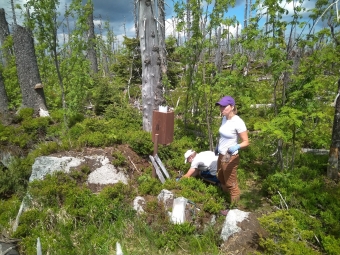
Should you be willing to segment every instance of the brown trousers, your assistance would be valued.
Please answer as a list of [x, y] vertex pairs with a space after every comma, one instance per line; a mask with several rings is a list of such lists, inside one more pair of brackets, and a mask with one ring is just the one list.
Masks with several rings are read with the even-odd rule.
[[217, 176], [221, 184], [223, 191], [228, 192], [230, 193], [231, 201], [232, 202], [236, 202], [239, 200], [240, 196], [240, 190], [238, 186], [237, 175], [237, 170], [239, 163], [240, 159], [238, 154], [236, 155], [231, 156], [229, 162], [221, 162], [223, 155], [219, 154], [217, 165]]

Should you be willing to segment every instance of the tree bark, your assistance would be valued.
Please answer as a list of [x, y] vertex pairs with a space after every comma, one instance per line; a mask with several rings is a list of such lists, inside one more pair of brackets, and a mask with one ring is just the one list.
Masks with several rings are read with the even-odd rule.
[[190, 33], [191, 25], [191, 17], [190, 4], [190, 0], [187, 0], [186, 13], [187, 22], [187, 26], [186, 33], [187, 31], [187, 36], [185, 41], [189, 41], [191, 37], [191, 31]]
[[16, 16], [15, 9], [14, 0], [9, 1], [11, 2], [11, 6], [13, 17], [14, 26], [15, 25], [17, 25]]
[[339, 177], [339, 159], [340, 153], [339, 155], [340, 141], [340, 89], [340, 78], [338, 81], [338, 92], [336, 101], [334, 117], [332, 135], [332, 140], [330, 148], [328, 163], [327, 173], [327, 177], [333, 180], [337, 180]]
[[[215, 65], [218, 73], [221, 73], [222, 67], [222, 60], [221, 39], [221, 27], [218, 27], [216, 33], [216, 40], [217, 46], [215, 58]], [[229, 32], [228, 33], [229, 35]]]
[[161, 65], [160, 63], [162, 74], [162, 75], [166, 75], [167, 71], [167, 62], [166, 55], [165, 36], [165, 0], [158, 0], [158, 6], [159, 20], [158, 29], [159, 37], [160, 53], [160, 57]]
[[22, 95], [22, 107], [26, 107], [33, 108], [37, 114], [40, 108], [47, 111], [47, 108], [42, 84], [38, 67], [35, 53], [33, 37], [31, 32], [27, 29], [18, 25], [17, 24], [14, 28], [13, 38], [14, 42], [14, 51], [16, 58], [17, 73]]
[[152, 131], [152, 120], [153, 110], [155, 110], [165, 102], [163, 96], [163, 87], [161, 82], [160, 59], [159, 53], [160, 49], [159, 40], [157, 30], [157, 26], [155, 18], [156, 9], [152, 4], [152, 0], [139, 0], [139, 34], [142, 63], [142, 93], [143, 115], [143, 130], [150, 132]]
[[247, 26], [248, 21], [247, 23], [248, 19], [247, 21], [248, 18], [248, 0], [245, 0], [245, 4], [244, 15], [244, 28], [248, 27]]
[[[6, 39], [10, 34], [8, 23], [6, 19], [5, 12], [3, 8], [0, 8], [0, 46], [3, 47]], [[8, 49], [2, 48], [1, 53], [2, 62], [4, 66], [7, 66], [7, 64], [9, 61], [10, 54], [11, 56], [12, 54], [11, 50], [9, 47]], [[6, 51], [8, 52], [5, 52]]]
[[2, 73], [0, 73], [0, 114], [6, 114], [8, 111], [8, 99], [7, 94], [5, 88], [4, 82], [2, 77]]
[[91, 69], [93, 73], [94, 74], [98, 73], [98, 66], [96, 49], [95, 34], [94, 30], [93, 13], [93, 5], [91, 4], [87, 4], [87, 6], [89, 9], [89, 13], [87, 21], [88, 25], [88, 58], [91, 64]]

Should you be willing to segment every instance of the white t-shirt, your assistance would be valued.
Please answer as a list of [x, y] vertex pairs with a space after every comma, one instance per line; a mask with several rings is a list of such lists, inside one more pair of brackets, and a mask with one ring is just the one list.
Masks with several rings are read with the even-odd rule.
[[215, 175], [216, 175], [217, 171], [217, 162], [218, 156], [216, 156], [214, 152], [210, 151], [204, 151], [197, 154], [196, 155], [191, 163], [191, 168], [196, 168], [201, 171], [204, 171], [209, 170], [210, 174]]
[[[230, 120], [227, 120], [225, 116], [223, 117], [221, 127], [220, 125], [219, 132], [220, 136], [218, 148], [218, 152], [221, 154], [225, 155], [229, 147], [236, 145], [238, 142], [238, 134], [246, 131], [247, 130], [246, 126], [244, 122], [238, 115], [234, 115]], [[235, 151], [232, 155], [236, 155], [239, 151]]]

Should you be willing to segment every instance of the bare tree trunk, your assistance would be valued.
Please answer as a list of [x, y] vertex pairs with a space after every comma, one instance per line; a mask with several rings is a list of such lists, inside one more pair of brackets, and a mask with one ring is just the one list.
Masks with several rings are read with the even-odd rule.
[[160, 48], [156, 21], [154, 18], [156, 10], [151, 0], [139, 0], [139, 34], [142, 63], [142, 93], [143, 115], [143, 130], [150, 132], [152, 131], [152, 120], [153, 110], [155, 110], [165, 102], [163, 96], [163, 87], [161, 81], [160, 59], [159, 52]]
[[[3, 47], [6, 39], [9, 35], [10, 33], [8, 24], [6, 19], [5, 12], [3, 8], [0, 8], [0, 46]], [[4, 66], [7, 66], [9, 59], [8, 59], [12, 53], [11, 48], [8, 49], [6, 53], [2, 51], [7, 49], [2, 48], [1, 53], [1, 59]]]
[[221, 27], [218, 27], [217, 29], [217, 33], [216, 38], [217, 48], [215, 58], [215, 65], [218, 72], [219, 73], [221, 72], [222, 66], [222, 56], [221, 47]]
[[186, 33], [187, 31], [187, 37], [186, 41], [189, 41], [191, 37], [191, 31], [190, 33], [191, 25], [191, 19], [190, 4], [190, 0], [187, 0], [187, 18], [186, 16], [187, 20], [187, 28]]
[[247, 26], [247, 22], [248, 12], [248, 0], [245, 0], [245, 4], [244, 17], [244, 28], [248, 27]]
[[2, 77], [2, 73], [0, 73], [0, 114], [6, 114], [8, 111], [8, 101], [7, 94], [5, 88], [4, 82]]
[[14, 0], [11, 0], [11, 6], [12, 10], [13, 18], [14, 25], [17, 25], [16, 17], [15, 10]]
[[266, 16], [265, 30], [265, 34], [267, 34], [269, 29], [269, 15], [267, 11]]
[[249, 5], [248, 10], [249, 8], [249, 14], [248, 19], [249, 21], [252, 17], [252, 9], [251, 11], [252, 5], [252, 0], [249, 0]]
[[[228, 28], [228, 32], [226, 42], [226, 53], [229, 54], [231, 53], [231, 47], [230, 32], [230, 27], [228, 24], [227, 30]], [[223, 63], [223, 60], [222, 61]]]
[[136, 38], [139, 38], [139, 31], [138, 26], [139, 28], [139, 22], [138, 18], [139, 8], [138, 1], [134, 1], [134, 24], [135, 28]]
[[13, 38], [14, 42], [14, 51], [16, 58], [17, 73], [22, 95], [22, 106], [32, 108], [38, 113], [40, 108], [46, 111], [47, 109], [44, 93], [36, 58], [33, 38], [31, 32], [27, 29], [18, 25], [17, 24], [14, 28]]
[[7, 37], [10, 33], [7, 20], [6, 19], [5, 10], [2, 8], [0, 8], [0, 42], [2, 46], [4, 42]]
[[327, 174], [328, 178], [332, 179], [333, 180], [337, 180], [339, 177], [339, 161], [340, 153], [339, 155], [340, 141], [340, 78], [338, 81], [338, 91], [336, 103], [335, 108], [334, 119], [333, 124], [332, 139], [329, 156], [328, 163]]
[[162, 75], [166, 75], [167, 71], [167, 62], [166, 55], [165, 36], [165, 0], [158, 0], [158, 8], [159, 18], [158, 31], [159, 35], [160, 53], [160, 63], [162, 74]]
[[[204, 94], [205, 110], [205, 114], [207, 126], [208, 132], [209, 144], [209, 148], [212, 152], [214, 147], [213, 141], [213, 135], [211, 127], [211, 115], [209, 111], [209, 106], [210, 108], [208, 96], [211, 96], [211, 92], [210, 90], [210, 95], [207, 94], [209, 93], [205, 91]], [[203, 83], [206, 84], [206, 67], [205, 58], [206, 57], [202, 56], [203, 64], [202, 73], [203, 71]]]
[[[105, 48], [105, 44], [101, 39], [101, 42], [98, 48], [97, 49], [96, 55], [98, 56], [98, 68], [101, 67], [102, 74], [100, 74], [104, 77], [109, 75], [108, 68], [106, 65], [107, 61], [106, 60], [107, 55], [107, 51]], [[98, 28], [99, 34], [99, 38], [103, 38], [103, 32], [104, 28], [103, 23], [101, 16], [99, 18]], [[109, 49], [108, 51], [110, 51]]]
[[[66, 22], [67, 30], [68, 42], [71, 35], [69, 20], [69, 17], [67, 14], [66, 18]], [[69, 55], [72, 55], [72, 47], [67, 46], [67, 50]], [[67, 13], [68, 8], [66, 4], [65, 5], [65, 10]]]
[[94, 29], [93, 14], [93, 4], [89, 4], [88, 2], [87, 7], [90, 9], [89, 12], [87, 20], [88, 26], [88, 58], [91, 64], [91, 69], [93, 74], [97, 74], [98, 72], [98, 66], [96, 50], [96, 44], [95, 39], [96, 41]]

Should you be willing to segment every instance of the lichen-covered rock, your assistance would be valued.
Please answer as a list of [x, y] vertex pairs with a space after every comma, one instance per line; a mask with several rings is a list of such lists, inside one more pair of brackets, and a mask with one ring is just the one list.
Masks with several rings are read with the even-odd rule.
[[36, 179], [43, 179], [47, 174], [51, 174], [57, 171], [62, 171], [66, 173], [69, 173], [71, 169], [74, 169], [87, 164], [90, 160], [92, 166], [96, 166], [96, 168], [92, 169], [88, 177], [88, 184], [101, 184], [105, 185], [110, 184], [114, 184], [120, 182], [120, 181], [127, 185], [128, 181], [128, 178], [123, 171], [118, 171], [110, 162], [107, 158], [101, 155], [96, 156], [70, 157], [60, 157], [47, 156], [37, 157], [32, 167], [32, 173], [29, 180], [30, 182]]
[[240, 254], [247, 254], [252, 251], [260, 251], [259, 242], [260, 237], [264, 237], [266, 234], [264, 230], [261, 226], [255, 214], [250, 212], [246, 212], [236, 209], [234, 209], [229, 211], [224, 223], [221, 233], [221, 237], [224, 241], [221, 247], [223, 254], [235, 255]]

